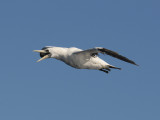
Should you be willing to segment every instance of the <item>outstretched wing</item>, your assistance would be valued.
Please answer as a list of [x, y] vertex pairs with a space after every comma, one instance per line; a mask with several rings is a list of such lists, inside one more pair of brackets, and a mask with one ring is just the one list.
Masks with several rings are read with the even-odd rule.
[[100, 47], [96, 47], [96, 48], [86, 50], [74, 53], [77, 54], [82, 54], [89, 57], [90, 56], [91, 57], [95, 55], [98, 55], [98, 53], [106, 54], [121, 60], [132, 64], [137, 65], [135, 62], [129, 59], [128, 58], [121, 55], [116, 52], [113, 51], [105, 48]]

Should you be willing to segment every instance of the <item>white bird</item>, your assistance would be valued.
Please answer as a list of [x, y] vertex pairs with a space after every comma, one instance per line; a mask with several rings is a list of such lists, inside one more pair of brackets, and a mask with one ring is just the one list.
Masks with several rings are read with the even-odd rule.
[[68, 48], [60, 47], [47, 46], [43, 48], [41, 49], [43, 50], [34, 50], [34, 52], [39, 52], [40, 54], [41, 59], [38, 60], [37, 62], [38, 62], [47, 58], [54, 58], [60, 60], [69, 65], [75, 68], [80, 69], [93, 69], [102, 71], [106, 73], [108, 73], [109, 70], [110, 72], [110, 68], [118, 69], [120, 70], [121, 68], [116, 67], [112, 65], [111, 65], [100, 58], [98, 57], [98, 53], [106, 54], [124, 61], [132, 64], [137, 65], [135, 62], [115, 52], [105, 48], [101, 47], [96, 47], [91, 49], [85, 50], [80, 49], [75, 47]]

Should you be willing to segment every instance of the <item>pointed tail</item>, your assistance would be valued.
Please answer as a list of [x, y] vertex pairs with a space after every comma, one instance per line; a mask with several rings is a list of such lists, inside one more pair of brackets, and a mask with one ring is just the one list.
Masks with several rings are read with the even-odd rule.
[[109, 64], [109, 68], [112, 68], [121, 70], [122, 69], [114, 66], [110, 65]]

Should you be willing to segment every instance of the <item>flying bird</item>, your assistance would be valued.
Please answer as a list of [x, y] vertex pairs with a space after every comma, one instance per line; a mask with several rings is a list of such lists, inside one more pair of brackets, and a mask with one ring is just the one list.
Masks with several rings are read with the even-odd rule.
[[75, 47], [67, 48], [61, 47], [47, 46], [43, 48], [41, 49], [43, 50], [34, 50], [34, 52], [36, 52], [40, 53], [40, 57], [42, 58], [37, 61], [38, 62], [45, 59], [50, 58], [54, 58], [58, 60], [60, 60], [72, 67], [79, 69], [93, 69], [102, 71], [106, 73], [108, 73], [111, 69], [109, 68], [117, 69], [121, 70], [121, 68], [111, 65], [100, 58], [98, 57], [99, 55], [99, 53], [106, 54], [121, 60], [138, 66], [135, 62], [119, 54], [118, 53], [108, 49], [101, 47], [96, 47], [91, 49], [83, 50]]

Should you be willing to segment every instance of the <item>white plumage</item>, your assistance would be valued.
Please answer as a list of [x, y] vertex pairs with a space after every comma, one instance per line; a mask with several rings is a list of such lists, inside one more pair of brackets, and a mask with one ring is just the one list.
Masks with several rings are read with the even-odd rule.
[[59, 47], [45, 46], [47, 47], [42, 48], [42, 50], [34, 50], [35, 52], [39, 52], [42, 58], [37, 61], [38, 62], [44, 59], [49, 58], [54, 58], [60, 60], [69, 65], [75, 68], [80, 69], [94, 69], [102, 71], [108, 73], [109, 70], [110, 72], [110, 68], [120, 69], [122, 68], [118, 68], [109, 64], [97, 56], [99, 52], [100, 53], [110, 55], [110, 56], [115, 57], [126, 62], [128, 62], [132, 64], [137, 65], [136, 63], [121, 55], [113, 51], [106, 49], [107, 48], [98, 47], [86, 50], [84, 50], [74, 47], [69, 48]]

